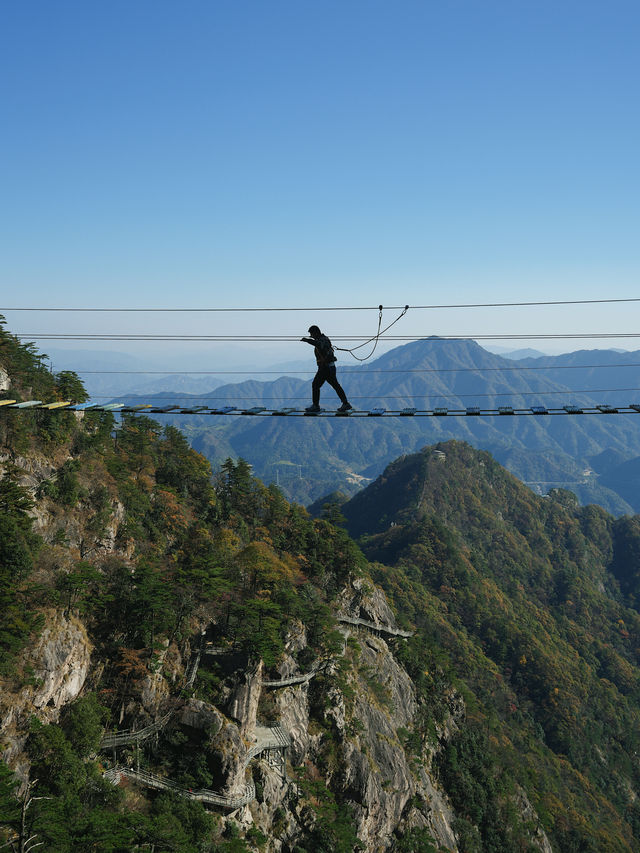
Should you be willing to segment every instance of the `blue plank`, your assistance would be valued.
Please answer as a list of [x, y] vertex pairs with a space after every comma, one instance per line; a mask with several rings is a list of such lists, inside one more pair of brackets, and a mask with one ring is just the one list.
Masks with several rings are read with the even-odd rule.
[[387, 409], [381, 408], [374, 408], [368, 411], [368, 416], [380, 416], [384, 414], [386, 410]]
[[85, 411], [94, 408], [99, 404], [88, 402], [80, 404], [74, 404], [72, 408], [76, 411]]
[[416, 414], [417, 409], [412, 407], [407, 407], [409, 408], [403, 408], [399, 413], [400, 416], [412, 416]]
[[42, 405], [42, 401], [36, 400], [32, 400], [30, 401], [26, 401], [9, 406], [9, 408], [25, 409], [34, 407]]
[[534, 415], [545, 415], [549, 414], [548, 410], [546, 407], [542, 406], [534, 406], [530, 408], [532, 409], [531, 410]]
[[502, 406], [498, 408], [499, 415], [513, 415], [514, 413], [513, 407], [509, 406]]
[[436, 407], [433, 411], [433, 415], [436, 416], [447, 416], [449, 410], [445, 407]]
[[473, 407], [467, 407], [466, 412], [467, 416], [479, 416], [480, 414], [480, 408], [476, 406], [471, 406]]

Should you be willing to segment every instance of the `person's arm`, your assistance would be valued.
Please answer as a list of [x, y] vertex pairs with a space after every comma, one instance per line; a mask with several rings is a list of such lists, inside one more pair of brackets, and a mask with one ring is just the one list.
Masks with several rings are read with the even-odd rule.
[[302, 337], [300, 341], [305, 342], [315, 347], [318, 344], [317, 340], [309, 337]]

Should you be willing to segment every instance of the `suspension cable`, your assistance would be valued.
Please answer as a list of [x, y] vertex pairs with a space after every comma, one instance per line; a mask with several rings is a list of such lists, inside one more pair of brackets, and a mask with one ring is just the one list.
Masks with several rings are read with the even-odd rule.
[[[378, 306], [283, 307], [251, 307], [223, 308], [219, 307], [173, 308], [144, 307], [140, 308], [118, 307], [31, 307], [10, 307], [0, 308], [0, 312], [4, 311], [27, 312], [94, 313], [225, 313], [272, 312], [310, 312], [333, 311], [374, 311]], [[565, 300], [472, 303], [439, 304], [411, 305], [412, 310], [425, 310], [487, 308], [549, 306], [601, 304], [615, 304], [640, 302], [640, 298], [612, 298]], [[401, 310], [404, 306], [386, 306], [390, 310]]]
[[[379, 373], [399, 374], [444, 373], [467, 373], [535, 371], [595, 369], [639, 368], [640, 363], [612, 363], [607, 364], [537, 365], [520, 365], [492, 367], [434, 368], [369, 368], [347, 368], [341, 370], [341, 375], [352, 374], [357, 375]], [[168, 376], [173, 375], [184, 376], [237, 375], [245, 376], [272, 375], [283, 377], [312, 375], [317, 371], [313, 368], [302, 370], [254, 370], [250, 368], [243, 370], [208, 370], [202, 371], [186, 370], [182, 371], [168, 370], [85, 370], [79, 367], [74, 371], [82, 375], [149, 375]]]
[[[301, 339], [296, 335], [200, 335], [178, 334], [150, 334], [116, 333], [112, 334], [96, 333], [14, 333], [14, 337], [23, 340], [60, 340], [125, 341], [214, 342], [297, 342]], [[428, 336], [421, 335], [391, 336], [385, 339], [394, 342], [441, 341], [475, 342], [480, 340], [491, 341], [567, 340], [608, 339], [640, 339], [640, 332], [619, 332], [581, 333], [562, 333], [544, 334], [540, 333], [520, 334], [468, 334]], [[362, 340], [365, 344], [375, 339], [352, 335], [337, 335], [332, 338], [341, 341]]]
[[[566, 395], [586, 396], [598, 393], [606, 394], [628, 392], [640, 392], [640, 388], [601, 388], [599, 389], [569, 389], [538, 391], [501, 391], [462, 394], [450, 393], [427, 392], [419, 394], [390, 394], [350, 395], [350, 399], [356, 400], [361, 399], [388, 400], [386, 399], [416, 400], [440, 398], [511, 397], [545, 397], [551, 395]], [[257, 394], [251, 395], [219, 394], [220, 389], [216, 389], [208, 394], [197, 395], [175, 392], [171, 394], [153, 394], [148, 397], [138, 392], [126, 392], [120, 396], [125, 399], [143, 399], [151, 401], [186, 399], [193, 401], [203, 400], [210, 401], [250, 400], [261, 401], [272, 400], [289, 401], [306, 399], [307, 395], [282, 396]], [[114, 395], [101, 394], [103, 395], [91, 395], [91, 399], [99, 399], [114, 400]]]

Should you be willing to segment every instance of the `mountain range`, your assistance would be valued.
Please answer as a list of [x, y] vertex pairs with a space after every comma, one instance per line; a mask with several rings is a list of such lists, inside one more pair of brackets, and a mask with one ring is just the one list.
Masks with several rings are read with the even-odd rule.
[[[479, 448], [489, 450], [504, 466], [541, 494], [557, 486], [573, 490], [583, 504], [595, 502], [617, 515], [640, 510], [640, 490], [634, 486], [633, 460], [640, 456], [640, 421], [633, 415], [587, 417], [481, 417], [366, 419], [214, 418], [198, 416], [165, 417], [185, 432], [194, 448], [203, 453], [215, 466], [228, 457], [248, 459], [261, 480], [277, 483], [288, 497], [307, 504], [336, 489], [350, 496], [381, 472], [386, 464], [399, 455], [419, 450], [423, 445], [451, 438], [462, 439]], [[452, 409], [476, 405], [489, 409], [504, 405], [519, 407], [634, 402], [640, 391], [636, 391], [640, 352], [589, 351], [514, 360], [490, 353], [473, 341], [430, 338], [400, 346], [362, 366], [338, 363], [339, 377], [357, 410], [381, 406], [394, 410], [412, 406], [423, 409], [445, 406]], [[310, 381], [291, 376], [283, 376], [268, 382], [253, 380], [219, 386], [197, 401], [213, 406], [290, 406], [301, 408], [309, 403]], [[338, 400], [326, 385], [320, 403], [331, 409]], [[173, 399], [187, 406], [194, 398], [178, 392]], [[130, 396], [122, 399], [139, 401], [143, 397]]]

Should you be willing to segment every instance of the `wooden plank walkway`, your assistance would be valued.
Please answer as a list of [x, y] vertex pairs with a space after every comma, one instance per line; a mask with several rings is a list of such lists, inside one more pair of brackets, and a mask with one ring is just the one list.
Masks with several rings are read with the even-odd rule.
[[337, 417], [351, 419], [378, 417], [491, 417], [516, 416], [599, 415], [640, 414], [640, 404], [633, 403], [618, 405], [603, 404], [592, 406], [580, 406], [571, 404], [550, 408], [539, 405], [523, 408], [504, 406], [494, 409], [472, 406], [462, 409], [450, 409], [446, 407], [436, 407], [432, 409], [420, 409], [409, 407], [396, 410], [379, 407], [343, 412], [322, 409], [318, 412], [309, 413], [303, 409], [255, 406], [247, 408], [231, 406], [216, 407], [182, 405], [178, 403], [157, 405], [150, 403], [129, 404], [118, 402], [103, 404], [91, 403], [77, 404], [66, 401], [45, 402], [36, 400], [18, 402], [9, 399], [0, 401], [3, 411], [31, 410], [66, 411], [107, 411], [131, 414], [156, 414], [249, 417], [273, 416], [294, 418], [298, 417], [325, 418]]

